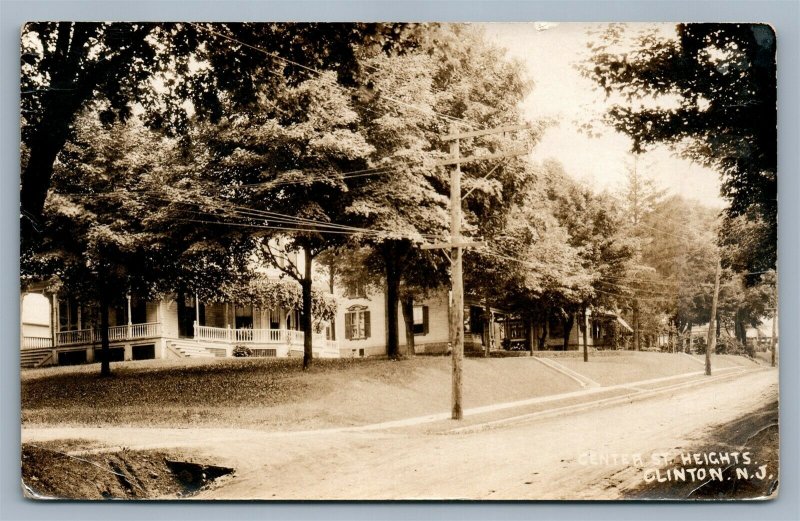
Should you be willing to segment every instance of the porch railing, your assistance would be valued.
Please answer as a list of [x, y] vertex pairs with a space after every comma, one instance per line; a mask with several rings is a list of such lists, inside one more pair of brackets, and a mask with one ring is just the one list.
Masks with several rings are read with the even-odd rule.
[[95, 334], [94, 336], [95, 330], [91, 329], [80, 329], [82, 330], [62, 331], [56, 333], [56, 344], [59, 345], [84, 344], [90, 344], [94, 342]]
[[22, 340], [22, 348], [27, 349], [48, 348], [52, 347], [52, 337], [35, 337], [25, 336]]
[[[302, 345], [304, 340], [304, 334], [302, 331], [282, 329], [237, 329], [195, 325], [194, 332], [194, 339], [216, 342], [251, 344], [261, 344]], [[316, 335], [314, 340], [317, 341]]]
[[[152, 338], [160, 335], [161, 324], [157, 322], [151, 323], [142, 323], [108, 327], [108, 331], [109, 341], [115, 341], [129, 340], [141, 338]], [[90, 344], [101, 341], [100, 329], [83, 329], [79, 330], [56, 332], [56, 345]]]
[[161, 324], [157, 322], [152, 323], [148, 323], [130, 324], [130, 338], [147, 338], [160, 336]]

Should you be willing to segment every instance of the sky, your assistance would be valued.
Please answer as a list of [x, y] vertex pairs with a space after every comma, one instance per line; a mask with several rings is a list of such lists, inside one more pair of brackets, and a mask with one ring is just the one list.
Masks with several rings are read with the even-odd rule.
[[[585, 182], [597, 190], [620, 191], [625, 183], [626, 164], [633, 164], [629, 138], [606, 126], [600, 137], [591, 137], [579, 130], [581, 123], [600, 120], [606, 108], [605, 94], [594, 89], [592, 80], [581, 76], [575, 65], [588, 57], [589, 30], [602, 28], [603, 24], [557, 23], [499, 23], [495, 24], [483, 24], [488, 39], [507, 50], [508, 56], [522, 61], [527, 70], [528, 78], [534, 82], [534, 89], [523, 102], [524, 113], [529, 120], [547, 118], [555, 120], [556, 124], [546, 130], [533, 152], [534, 160], [557, 159], [574, 178]], [[671, 193], [697, 200], [708, 206], [720, 208], [727, 204], [719, 195], [720, 180], [717, 172], [678, 157], [666, 147], [660, 147], [640, 155], [637, 161], [637, 171], [653, 179], [657, 185]], [[665, 35], [673, 34], [673, 25], [660, 24]]]

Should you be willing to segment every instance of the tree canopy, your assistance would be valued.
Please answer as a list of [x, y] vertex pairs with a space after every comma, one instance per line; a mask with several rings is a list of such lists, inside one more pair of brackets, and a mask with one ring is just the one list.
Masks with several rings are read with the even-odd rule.
[[[747, 271], [761, 271], [775, 266], [777, 217], [777, 128], [775, 34], [768, 25], [751, 24], [690, 23], [677, 25], [675, 35], [666, 35], [652, 28], [633, 35], [624, 25], [612, 25], [591, 48], [592, 57], [582, 70], [608, 95], [611, 102], [606, 121], [616, 129], [632, 138], [635, 153], [658, 143], [670, 145], [685, 156], [717, 170], [722, 178], [722, 194], [730, 203], [727, 213], [729, 219], [745, 216], [749, 221], [763, 224], [757, 238], [745, 254]], [[722, 227], [722, 242], [730, 242], [729, 227]]]

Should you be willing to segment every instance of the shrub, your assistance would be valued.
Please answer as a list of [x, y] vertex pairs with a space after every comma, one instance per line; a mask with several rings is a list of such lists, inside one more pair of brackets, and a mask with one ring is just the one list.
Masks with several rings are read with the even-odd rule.
[[244, 345], [236, 345], [233, 349], [232, 353], [234, 357], [248, 357], [252, 356], [252, 350], [248, 347]]

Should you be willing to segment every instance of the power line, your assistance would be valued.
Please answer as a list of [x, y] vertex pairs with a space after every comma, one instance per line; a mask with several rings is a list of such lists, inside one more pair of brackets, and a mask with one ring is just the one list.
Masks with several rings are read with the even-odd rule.
[[[192, 201], [180, 200], [165, 196], [163, 191], [146, 190], [144, 191], [119, 191], [115, 193], [137, 193], [163, 202], [180, 205], [199, 206], [204, 205], [220, 211], [225, 215], [247, 219], [259, 219], [298, 226], [307, 226], [326, 229], [342, 233], [346, 232], [352, 235], [398, 235], [394, 230], [373, 229], [322, 221], [270, 211], [245, 207], [222, 201], [210, 199], [199, 194], [189, 194], [202, 199]], [[321, 231], [304, 228], [293, 228], [258, 225], [253, 226], [266, 227], [274, 229], [301, 231]], [[219, 217], [219, 214], [210, 211], [194, 210], [181, 210], [201, 215]], [[419, 232], [420, 237], [432, 239], [441, 239], [440, 235], [432, 233]], [[60, 195], [84, 197], [94, 197], [95, 194], [58, 194]], [[226, 222], [216, 221], [201, 221], [213, 224], [227, 224]], [[250, 223], [230, 223], [240, 226], [250, 226]], [[404, 235], [403, 237], [411, 239], [416, 238], [412, 235]]]
[[[604, 290], [597, 288], [593, 288], [593, 291], [596, 291], [605, 294], [617, 297], [624, 299], [629, 299], [632, 297], [629, 295], [625, 295]], [[666, 300], [672, 300], [668, 298], [644, 297], [638, 297], [637, 300], [649, 301], [658, 302], [662, 302]], [[677, 300], [677, 297], [672, 298]]]
[[[174, 221], [239, 227], [280, 231], [286, 231], [310, 233], [325, 234], [331, 234], [353, 236], [361, 234], [370, 237], [379, 238], [383, 236], [398, 236], [402, 238], [412, 240], [422, 238], [404, 234], [399, 234], [390, 230], [371, 230], [367, 232], [359, 232], [337, 229], [316, 229], [307, 227], [287, 226], [274, 226], [251, 223], [199, 219], [195, 219], [181, 218]], [[203, 214], [200, 212], [190, 212], [191, 213], [198, 213]]]
[[[267, 50], [241, 41], [233, 37], [226, 35], [205, 27], [193, 22], [188, 22], [192, 25], [199, 29], [236, 43], [248, 48], [258, 51], [273, 58], [298, 67], [305, 71], [321, 76], [325, 73], [324, 72], [314, 68], [286, 58]], [[436, 115], [450, 121], [460, 122], [465, 124], [474, 129], [480, 128], [466, 120], [439, 112], [429, 107], [421, 107], [384, 94], [383, 93], [382, 98], [387, 100], [422, 112]]]
[[[262, 219], [266, 221], [297, 226], [310, 226], [318, 229], [281, 227], [258, 224], [253, 226], [277, 229], [299, 231], [316, 231], [320, 232], [327, 231], [339, 233], [346, 233], [352, 235], [400, 235], [405, 238], [414, 239], [415, 235], [403, 235], [391, 230], [367, 228], [339, 224], [339, 223], [321, 221], [269, 211], [247, 208], [215, 201], [204, 201], [207, 205], [214, 209], [220, 210], [229, 216], [250, 219]], [[200, 204], [195, 202], [178, 201], [168, 198], [153, 196], [157, 199], [176, 204], [185, 204], [189, 205]], [[418, 237], [436, 239], [442, 238], [438, 234], [419, 232]], [[195, 214], [214, 216], [219, 215], [208, 211], [184, 210]], [[219, 224], [227, 224], [226, 222], [214, 221], [207, 222]], [[232, 223], [238, 225], [250, 225], [250, 223]]]

